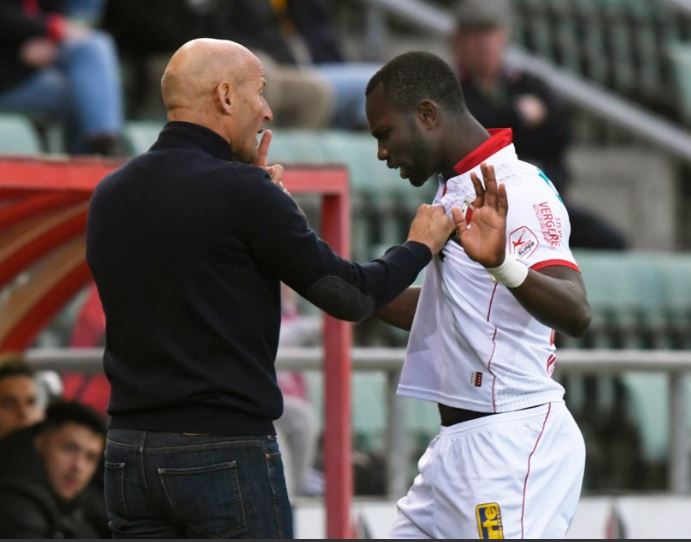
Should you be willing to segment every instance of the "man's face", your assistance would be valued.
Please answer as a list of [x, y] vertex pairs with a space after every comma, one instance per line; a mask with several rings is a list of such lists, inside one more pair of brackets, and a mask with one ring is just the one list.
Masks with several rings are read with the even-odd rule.
[[0, 440], [6, 436], [14, 430], [29, 426], [42, 420], [44, 414], [38, 403], [38, 390], [35, 380], [29, 376], [20, 375], [3, 378], [0, 382]]
[[435, 169], [431, 149], [419, 125], [414, 111], [407, 113], [398, 111], [388, 97], [382, 85], [378, 85], [367, 97], [366, 109], [370, 131], [378, 143], [378, 159], [387, 161], [387, 166], [392, 169], [399, 169], [401, 178], [407, 178], [413, 186], [421, 186], [435, 173]]
[[453, 45], [453, 52], [456, 63], [464, 72], [473, 77], [492, 78], [498, 76], [502, 69], [504, 52], [506, 48], [508, 38], [506, 29], [502, 27], [489, 27], [460, 32], [455, 35]]
[[234, 158], [243, 162], [254, 164], [257, 160], [257, 134], [262, 131], [273, 118], [272, 112], [263, 94], [266, 82], [261, 64], [257, 58], [250, 62], [244, 77], [235, 90], [234, 97], [236, 101], [230, 127], [232, 149]]
[[82, 425], [74, 423], [67, 423], [57, 428], [50, 429], [36, 437], [36, 448], [44, 462], [52, 488], [58, 496], [65, 500], [71, 500], [78, 496], [87, 486], [96, 470], [103, 452], [104, 442], [103, 436]]

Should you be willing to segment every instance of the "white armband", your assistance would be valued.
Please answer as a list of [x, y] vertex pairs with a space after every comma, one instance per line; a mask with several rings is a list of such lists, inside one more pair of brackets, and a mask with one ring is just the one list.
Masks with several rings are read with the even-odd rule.
[[509, 255], [506, 255], [504, 261], [500, 266], [493, 268], [486, 268], [494, 280], [499, 283], [503, 284], [509, 288], [515, 288], [521, 285], [525, 280], [528, 274], [529, 270], [528, 266]]

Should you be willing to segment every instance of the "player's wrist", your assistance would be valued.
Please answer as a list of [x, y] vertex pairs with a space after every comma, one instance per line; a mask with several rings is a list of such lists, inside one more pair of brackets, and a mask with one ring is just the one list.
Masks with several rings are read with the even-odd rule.
[[486, 268], [488, 272], [496, 282], [503, 284], [509, 288], [517, 288], [524, 282], [527, 277], [529, 270], [528, 266], [509, 255], [506, 255], [502, 264], [497, 267], [490, 268]]

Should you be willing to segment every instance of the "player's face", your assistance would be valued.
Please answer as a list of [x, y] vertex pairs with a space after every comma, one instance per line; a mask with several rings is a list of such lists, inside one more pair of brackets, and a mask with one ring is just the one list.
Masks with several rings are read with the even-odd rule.
[[387, 162], [387, 166], [392, 169], [399, 169], [400, 177], [408, 179], [413, 186], [421, 186], [434, 174], [435, 170], [432, 159], [432, 153], [416, 118], [415, 112], [406, 113], [398, 111], [391, 103], [382, 87], [378, 86], [367, 97], [366, 110], [371, 134], [378, 140], [378, 159]]
[[265, 84], [265, 80], [261, 63], [257, 60], [249, 65], [246, 76], [237, 88], [234, 97], [236, 101], [231, 126], [231, 143], [234, 158], [247, 163], [255, 163], [257, 158], [257, 134], [262, 131], [273, 118], [273, 114], [263, 94]]

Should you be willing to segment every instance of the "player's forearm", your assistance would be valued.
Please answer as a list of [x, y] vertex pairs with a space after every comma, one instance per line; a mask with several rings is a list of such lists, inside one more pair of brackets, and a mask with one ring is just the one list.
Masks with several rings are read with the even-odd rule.
[[563, 333], [577, 337], [583, 335], [590, 322], [590, 308], [587, 300], [583, 283], [579, 273], [562, 267], [545, 268], [539, 272], [531, 270], [523, 284], [516, 288], [510, 289], [514, 296], [528, 312], [543, 324]]
[[420, 293], [420, 287], [414, 286], [408, 288], [401, 294], [391, 302], [380, 309], [374, 314], [384, 321], [398, 328], [409, 331], [411, 328]]

